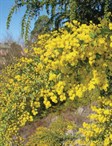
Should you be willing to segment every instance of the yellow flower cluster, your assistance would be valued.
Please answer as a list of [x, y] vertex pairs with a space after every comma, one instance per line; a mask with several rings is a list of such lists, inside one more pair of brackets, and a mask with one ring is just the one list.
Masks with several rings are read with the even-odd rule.
[[91, 118], [92, 123], [83, 123], [83, 128], [79, 128], [81, 129], [79, 131], [82, 136], [82, 137], [83, 138], [78, 141], [79, 143], [84, 145], [87, 146], [87, 145], [92, 146], [100, 146], [98, 145], [104, 146], [108, 146], [112, 145], [112, 97], [107, 98], [105, 97], [100, 97], [100, 101], [99, 101], [100, 106], [93, 106], [92, 109], [94, 113], [90, 115], [90, 120]]
[[[0, 125], [2, 125], [0, 136], [0, 141], [4, 140], [6, 131], [16, 123], [17, 127], [19, 128], [25, 125], [28, 121], [32, 121], [38, 114], [41, 114], [43, 109], [47, 109], [59, 103], [61, 104], [67, 100], [71, 100], [78, 99], [86, 100], [87, 95], [96, 94], [110, 94], [111, 90], [111, 83], [110, 83], [112, 71], [112, 50], [111, 46], [112, 40], [112, 35], [111, 22], [106, 26], [102, 24], [98, 25], [91, 23], [89, 25], [81, 24], [77, 21], [73, 21], [73, 23], [68, 23], [65, 28], [62, 28], [57, 31], [50, 32], [49, 34], [39, 35], [37, 42], [32, 44], [32, 49], [27, 51], [26, 57], [23, 57], [16, 62], [18, 63], [8, 66], [0, 75], [0, 91], [1, 95], [0, 100]], [[16, 133], [9, 132], [8, 137], [14, 137]], [[92, 92], [97, 89], [97, 93]], [[1, 138], [3, 134], [4, 138]], [[103, 120], [105, 123], [105, 118]]]

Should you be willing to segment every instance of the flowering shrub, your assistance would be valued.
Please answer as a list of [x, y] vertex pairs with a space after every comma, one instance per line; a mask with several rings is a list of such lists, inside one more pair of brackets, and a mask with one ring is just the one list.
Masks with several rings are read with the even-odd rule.
[[112, 96], [108, 97], [110, 98], [100, 97], [99, 101], [100, 105], [101, 106], [95, 107], [97, 106], [93, 106], [92, 109], [94, 112], [94, 113], [90, 115], [90, 118], [92, 122], [90, 123], [83, 123], [83, 128], [80, 128], [80, 134], [82, 134], [82, 138], [83, 139], [79, 140], [80, 145], [87, 146], [87, 145], [90, 146], [100, 146], [98, 145], [105, 146], [111, 146], [112, 144]]
[[73, 135], [73, 132], [76, 128], [74, 123], [69, 121], [66, 121], [62, 118], [58, 118], [56, 121], [52, 122], [48, 128], [46, 127], [41, 127], [37, 128], [35, 133], [30, 137], [28, 143], [27, 142], [26, 146], [36, 146], [34, 145], [43, 146], [67, 146], [67, 144], [69, 144], [74, 140], [72, 139], [76, 139], [76, 135]]
[[67, 100], [73, 100], [78, 99], [86, 100], [88, 97], [92, 101], [96, 100], [98, 96], [103, 96], [112, 94], [111, 84], [112, 70], [112, 24], [106, 21], [102, 21], [100, 25], [96, 25], [91, 22], [89, 25], [81, 24], [77, 21], [73, 21], [73, 23], [66, 24], [65, 28], [62, 28], [58, 31], [51, 32], [50, 34], [40, 35], [39, 40], [32, 45], [32, 50], [28, 51], [27, 57], [23, 57], [17, 61], [18, 63], [9, 66], [4, 70], [0, 76], [0, 90], [1, 94], [0, 101], [0, 144], [3, 146], [8, 146], [14, 143], [21, 143], [21, 144], [22, 139], [19, 135], [19, 129], [24, 126], [27, 122], [31, 122], [36, 116], [41, 114], [43, 110], [46, 110], [51, 107], [64, 102]]

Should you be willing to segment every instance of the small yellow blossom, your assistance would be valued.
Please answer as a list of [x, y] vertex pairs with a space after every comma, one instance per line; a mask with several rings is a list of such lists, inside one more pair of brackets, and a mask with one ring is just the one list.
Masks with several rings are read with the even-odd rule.
[[112, 49], [112, 43], [111, 41], [110, 46]]
[[109, 29], [112, 30], [112, 23], [109, 23]]

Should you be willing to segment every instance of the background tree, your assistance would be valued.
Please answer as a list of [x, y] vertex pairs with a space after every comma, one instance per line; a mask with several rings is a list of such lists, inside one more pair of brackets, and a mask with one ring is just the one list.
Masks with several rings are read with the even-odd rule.
[[22, 36], [24, 36], [26, 41], [28, 39], [28, 35], [30, 26], [30, 21], [35, 17], [39, 16], [41, 11], [44, 9], [45, 9], [50, 18], [49, 24], [50, 22], [54, 23], [54, 24], [55, 29], [57, 29], [61, 26], [62, 22], [67, 21], [72, 21], [74, 18], [82, 23], [89, 23], [90, 19], [91, 20], [95, 23], [99, 23], [98, 17], [102, 18], [106, 16], [107, 13], [112, 11], [112, 0], [15, 0], [15, 4], [14, 5], [10, 11], [7, 21], [7, 28], [9, 28], [11, 19], [14, 12], [16, 11], [20, 8], [24, 6], [26, 6], [26, 10], [24, 15], [22, 19]]
[[16, 62], [16, 58], [19, 58], [23, 56], [24, 54], [24, 52], [21, 46], [15, 42], [13, 41], [9, 42], [9, 40], [3, 43], [0, 43], [0, 73], [2, 69], [8, 65], [12, 63]]
[[41, 15], [43, 16], [39, 16], [39, 18], [37, 20], [34, 25], [34, 29], [31, 31], [31, 35], [33, 38], [38, 35], [41, 34], [47, 33], [48, 32], [53, 29], [53, 22], [51, 25], [49, 22], [50, 19], [49, 18], [47, 15]]

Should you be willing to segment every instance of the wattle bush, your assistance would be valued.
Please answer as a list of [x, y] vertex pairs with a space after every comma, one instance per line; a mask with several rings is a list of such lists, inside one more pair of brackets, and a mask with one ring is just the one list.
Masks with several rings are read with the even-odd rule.
[[106, 21], [102, 21], [100, 25], [96, 25], [91, 22], [89, 25], [81, 24], [77, 21], [73, 21], [73, 23], [69, 23], [63, 28], [58, 31], [50, 32], [52, 33], [39, 36], [39, 40], [32, 45], [32, 50], [28, 51], [27, 57], [23, 57], [17, 61], [18, 63], [9, 66], [4, 70], [0, 76], [0, 94], [1, 92], [0, 101], [0, 146], [9, 146], [16, 143], [22, 146], [22, 139], [19, 135], [19, 129], [24, 126], [28, 122], [33, 121], [36, 117], [42, 113], [42, 111], [67, 101], [68, 100], [73, 100], [77, 99], [84, 100], [90, 99], [92, 101], [97, 100], [100, 95], [106, 98], [112, 94], [112, 80], [111, 82], [112, 74], [112, 24]]
[[94, 113], [90, 115], [91, 123], [85, 123], [84, 121], [83, 126], [83, 128], [80, 128], [79, 133], [81, 136], [80, 140], [78, 140], [78, 142], [80, 145], [87, 146], [87, 145], [90, 146], [100, 146], [98, 145], [105, 146], [111, 146], [112, 144], [112, 95], [109, 97], [99, 97], [99, 102], [98, 100], [99, 105], [95, 106], [92, 106], [92, 109]]
[[72, 140], [73, 141], [77, 136], [72, 134], [75, 132], [73, 132], [76, 128], [75, 124], [72, 122], [65, 120], [62, 118], [58, 118], [58, 119], [51, 123], [49, 127], [41, 127], [37, 128], [35, 133], [30, 137], [28, 143], [27, 142], [26, 146], [37, 146], [35, 145], [42, 146], [68, 146], [69, 143], [70, 145]]

